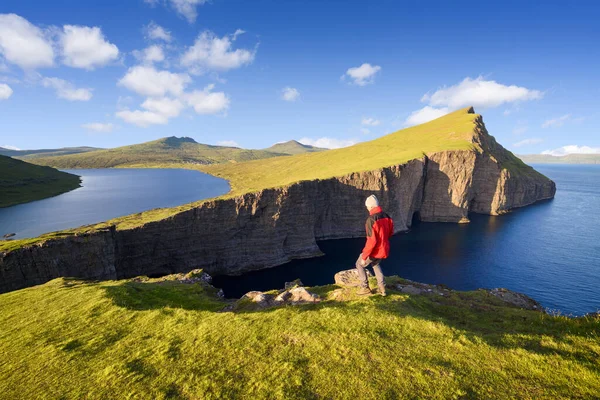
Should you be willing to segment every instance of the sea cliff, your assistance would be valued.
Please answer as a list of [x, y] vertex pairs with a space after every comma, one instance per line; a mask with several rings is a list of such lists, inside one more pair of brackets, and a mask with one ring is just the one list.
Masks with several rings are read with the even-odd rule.
[[118, 229], [114, 226], [42, 241], [0, 253], [0, 293], [43, 283], [62, 276], [90, 279], [120, 279], [143, 275], [156, 276], [202, 268], [210, 274], [237, 274], [252, 270], [273, 267], [294, 259], [321, 255], [316, 240], [364, 236], [364, 198], [371, 194], [378, 195], [384, 209], [394, 218], [396, 232], [408, 230], [414, 217], [430, 222], [468, 222], [469, 213], [496, 215], [555, 196], [555, 183], [522, 163], [500, 145], [487, 132], [480, 116], [476, 116], [470, 149], [432, 152], [404, 163], [325, 179], [306, 180], [283, 186], [205, 202], [161, 220], [147, 223], [131, 229]]

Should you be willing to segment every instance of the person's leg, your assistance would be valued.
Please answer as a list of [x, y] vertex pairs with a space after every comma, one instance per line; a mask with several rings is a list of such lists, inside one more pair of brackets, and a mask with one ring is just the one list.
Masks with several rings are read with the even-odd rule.
[[359, 256], [359, 257], [356, 262], [356, 268], [358, 272], [360, 287], [368, 289], [369, 287], [365, 267], [369, 265], [371, 259], [367, 259], [365, 266], [361, 265], [361, 260], [362, 256]]
[[382, 260], [378, 259], [377, 260], [373, 260], [372, 267], [374, 272], [377, 279], [378, 286], [380, 293], [385, 295], [385, 279], [380, 266], [381, 261]]

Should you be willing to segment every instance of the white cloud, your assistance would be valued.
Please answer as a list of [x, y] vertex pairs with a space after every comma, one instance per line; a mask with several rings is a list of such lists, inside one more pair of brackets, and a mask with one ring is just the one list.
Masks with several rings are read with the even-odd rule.
[[238, 30], [232, 35], [226, 35], [221, 38], [217, 37], [214, 33], [207, 31], [202, 32], [195, 41], [194, 45], [188, 48], [181, 58], [181, 64], [186, 67], [194, 74], [202, 74], [209, 70], [224, 71], [237, 68], [252, 63], [255, 56], [256, 50], [238, 49], [233, 50], [232, 45], [236, 38], [244, 31]]
[[381, 70], [381, 66], [373, 66], [368, 63], [364, 63], [358, 67], [349, 68], [346, 72], [342, 79], [347, 75], [353, 80], [353, 83], [359, 86], [364, 86], [370, 84], [374, 82], [375, 75]]
[[168, 31], [162, 27], [153, 22], [151, 22], [145, 29], [146, 35], [148, 39], [155, 40], [161, 40], [170, 43], [173, 39], [170, 31]]
[[140, 61], [146, 64], [151, 64], [155, 62], [161, 62], [165, 60], [165, 56], [162, 47], [158, 45], [152, 45], [140, 51], [137, 50], [133, 52], [134, 57], [135, 57]]
[[0, 145], [0, 148], [5, 148], [3, 149], [18, 151], [22, 149], [19, 148], [14, 146], [8, 145]]
[[357, 143], [358, 141], [354, 139], [347, 140], [325, 137], [314, 139], [305, 137], [297, 141], [303, 144], [312, 146], [316, 147], [333, 149], [351, 146]]
[[41, 82], [43, 86], [47, 88], [51, 88], [55, 89], [58, 98], [65, 99], [71, 101], [89, 101], [92, 97], [92, 89], [88, 88], [77, 88], [71, 83], [67, 81], [57, 78], [43, 78]]
[[528, 131], [528, 127], [526, 126], [518, 126], [514, 128], [512, 132], [516, 135], [521, 135]]
[[363, 118], [361, 122], [362, 125], [369, 126], [376, 126], [380, 125], [381, 121], [377, 119], [373, 118]]
[[65, 25], [61, 37], [63, 61], [65, 65], [77, 68], [82, 68], [90, 70], [104, 65], [118, 58], [119, 52], [117, 46], [105, 40], [105, 38], [100, 28], [83, 26]]
[[485, 108], [496, 107], [506, 103], [541, 99], [544, 95], [541, 91], [529, 89], [513, 85], [509, 86], [497, 83], [496, 81], [486, 80], [481, 76], [475, 79], [472, 79], [468, 77], [458, 84], [440, 89], [433, 93], [424, 95], [421, 101], [429, 103], [430, 106], [437, 107], [447, 107], [453, 110], [469, 106]]
[[30, 23], [25, 19], [15, 14], [0, 14], [0, 53], [8, 62], [15, 64], [24, 69], [32, 69], [44, 67], [51, 67], [54, 63], [54, 51], [47, 34], [37, 27]]
[[520, 141], [513, 144], [514, 147], [520, 147], [530, 145], [538, 144], [543, 142], [543, 139], [537, 138], [531, 138], [529, 139], [525, 139]]
[[229, 107], [230, 101], [224, 92], [212, 92], [214, 85], [212, 84], [205, 87], [202, 91], [196, 90], [184, 96], [189, 106], [193, 107], [197, 114], [215, 114], [226, 111]]
[[12, 96], [13, 92], [12, 88], [8, 85], [6, 84], [0, 83], [0, 100], [5, 100], [9, 99]]
[[542, 152], [542, 154], [550, 155], [555, 156], [562, 156], [570, 154], [600, 154], [600, 148], [595, 148], [587, 146], [569, 145], [552, 150], [547, 150]]
[[221, 146], [232, 147], [240, 147], [240, 145], [236, 142], [232, 140], [224, 140], [226, 141], [221, 141], [217, 142], [217, 145]]
[[107, 133], [113, 131], [114, 127], [112, 123], [87, 123], [89, 124], [84, 124], [80, 126], [85, 129], [90, 131]]
[[567, 121], [571, 119], [571, 114], [567, 114], [553, 119], [546, 120], [542, 125], [542, 128], [556, 127], [560, 127], [564, 125]]
[[170, 94], [178, 96], [182, 94], [186, 86], [192, 81], [188, 74], [182, 74], [172, 73], [168, 71], [157, 71], [154, 67], [148, 66], [136, 66], [130, 68], [122, 79], [118, 82], [118, 86], [122, 86], [143, 96], [156, 97], [162, 97], [166, 94]]
[[163, 98], [150, 98], [146, 100], [142, 103], [141, 107], [147, 110], [164, 116], [168, 118], [177, 117], [186, 106], [178, 99], [173, 99], [165, 97]]
[[300, 96], [300, 92], [295, 88], [289, 87], [284, 87], [286, 88], [282, 89], [282, 94], [281, 98], [286, 101], [291, 102], [293, 102], [297, 100]]
[[163, 125], [168, 123], [168, 117], [154, 112], [137, 110], [133, 111], [127, 110], [116, 112], [116, 116], [122, 119], [126, 122], [143, 127], [147, 127], [151, 125], [157, 124], [161, 124]]
[[409, 115], [405, 122], [405, 126], [411, 126], [421, 124], [438, 118], [449, 113], [451, 111], [448, 107], [441, 108], [437, 108], [426, 106], [421, 109], [416, 111], [415, 111]]
[[183, 16], [190, 23], [196, 22], [197, 14], [197, 6], [201, 5], [207, 2], [207, 0], [170, 0], [172, 5], [179, 15]]

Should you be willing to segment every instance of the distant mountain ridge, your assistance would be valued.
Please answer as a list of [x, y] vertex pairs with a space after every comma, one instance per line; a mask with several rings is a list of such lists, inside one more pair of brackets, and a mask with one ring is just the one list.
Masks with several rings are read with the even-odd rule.
[[100, 148], [85, 146], [80, 147], [69, 147], [53, 149], [20, 150], [16, 150], [0, 147], [0, 155], [18, 158], [28, 158], [45, 157], [65, 155], [82, 153], [92, 151], [103, 150]]
[[277, 143], [270, 147], [265, 149], [267, 151], [292, 155], [304, 153], [316, 152], [321, 151], [325, 151], [329, 149], [327, 149], [303, 144], [295, 140], [290, 140], [290, 141], [279, 143]]
[[600, 154], [571, 154], [563, 156], [555, 156], [544, 154], [531, 154], [527, 155], [518, 155], [519, 158], [526, 163], [530, 163], [549, 164], [600, 164]]

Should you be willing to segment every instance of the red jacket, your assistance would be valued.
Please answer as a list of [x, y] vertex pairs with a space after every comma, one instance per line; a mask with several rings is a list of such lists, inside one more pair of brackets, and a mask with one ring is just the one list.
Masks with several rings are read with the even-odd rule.
[[389, 239], [394, 233], [393, 221], [387, 214], [383, 212], [381, 207], [375, 207], [370, 211], [370, 215], [367, 219], [366, 224], [366, 229], [367, 239], [366, 244], [362, 252], [362, 259], [365, 260], [370, 257], [373, 258], [383, 259], [388, 257], [390, 245], [389, 244]]

